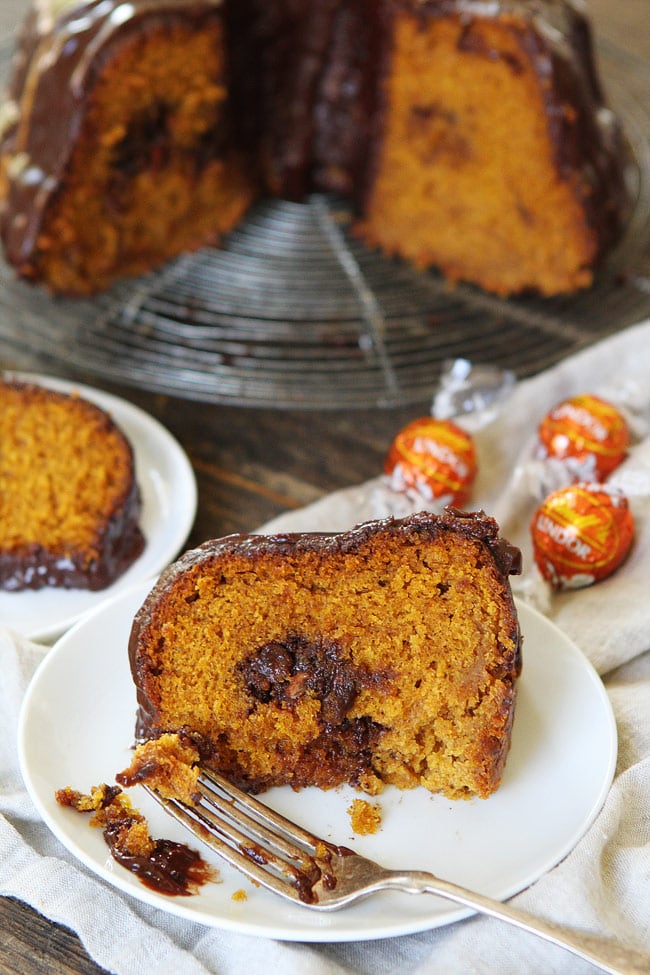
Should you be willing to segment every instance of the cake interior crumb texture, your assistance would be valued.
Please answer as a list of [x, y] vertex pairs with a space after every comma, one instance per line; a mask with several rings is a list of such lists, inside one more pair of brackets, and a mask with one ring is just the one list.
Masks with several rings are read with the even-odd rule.
[[544, 84], [526, 49], [530, 41], [517, 17], [479, 20], [469, 25], [461, 18], [435, 19], [424, 30], [415, 17], [397, 22], [387, 97], [390, 106], [376, 177], [370, 196], [368, 214], [362, 225], [364, 234], [390, 252], [412, 259], [419, 267], [438, 265], [451, 280], [479, 280], [488, 289], [504, 294], [520, 291], [535, 282], [541, 292], [569, 291], [591, 284], [591, 265], [596, 255], [597, 239], [583, 215], [583, 186], [577, 173], [564, 180], [558, 178], [553, 141], [549, 136]]
[[138, 556], [145, 544], [138, 522], [141, 504], [131, 444], [105, 411], [79, 396], [70, 395], [28, 383], [0, 382], [0, 588], [14, 590], [55, 585], [69, 587], [104, 588]]
[[562, 0], [515, 0], [500, 5], [485, 0], [272, 0], [134, 0], [126, 5], [114, 0], [42, 0], [26, 18], [10, 99], [0, 119], [0, 229], [8, 261], [23, 278], [41, 282], [55, 293], [84, 294], [100, 291], [119, 278], [153, 269], [178, 253], [222, 242], [255, 201], [272, 196], [303, 202], [314, 192], [332, 192], [343, 198], [355, 234], [384, 253], [440, 270], [452, 282], [469, 281], [502, 296], [530, 289], [548, 296], [588, 286], [599, 263], [621, 236], [628, 209], [623, 142], [619, 122], [606, 107], [593, 54], [590, 26], [580, 5]]
[[129, 651], [140, 704], [140, 726], [148, 737], [183, 730], [194, 738], [204, 761], [253, 792], [279, 784], [328, 788], [347, 781], [374, 795], [388, 782], [404, 789], [420, 785], [452, 797], [487, 796], [498, 786], [509, 747], [520, 661], [517, 618], [508, 583], [483, 539], [442, 529], [427, 515], [408, 523], [378, 523], [345, 536], [349, 542], [262, 540], [205, 545], [184, 557], [143, 606], [134, 623]]
[[226, 97], [221, 26], [212, 20], [201, 32], [176, 23], [157, 30], [154, 44], [147, 32], [136, 34], [118, 48], [107, 71], [99, 72], [87, 104], [86, 115], [68, 165], [65, 190], [54, 199], [51, 216], [39, 239], [45, 277], [57, 282], [57, 290], [75, 292], [83, 279], [82, 290], [106, 287], [121, 266], [136, 275], [180, 252], [220, 240], [222, 231], [231, 229], [252, 201], [252, 188], [242, 158], [227, 148], [223, 108]]
[[353, 831], [359, 835], [371, 835], [377, 833], [381, 826], [382, 818], [381, 807], [377, 804], [372, 804], [365, 800], [355, 798], [347, 810], [350, 817], [350, 821]]

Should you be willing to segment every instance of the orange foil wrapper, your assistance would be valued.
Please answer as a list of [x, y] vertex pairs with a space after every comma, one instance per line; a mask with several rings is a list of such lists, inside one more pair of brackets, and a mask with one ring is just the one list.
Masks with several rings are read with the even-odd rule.
[[442, 500], [446, 504], [461, 505], [468, 499], [477, 471], [477, 462], [474, 441], [470, 434], [450, 421], [424, 417], [412, 421], [397, 434], [386, 458], [384, 469], [392, 489], [399, 491], [415, 491], [426, 500]]
[[587, 586], [610, 575], [621, 563], [629, 551], [634, 531], [634, 521], [625, 496], [620, 492], [603, 485], [578, 483], [552, 492], [537, 510], [531, 522], [531, 530], [535, 560], [542, 575], [555, 589], [567, 589]]
[[610, 403], [594, 395], [583, 394], [560, 403], [549, 412], [540, 425], [538, 433], [544, 455], [566, 460], [570, 470], [575, 473], [577, 480], [592, 479], [596, 481], [604, 480], [626, 457], [630, 439], [628, 426], [622, 414]]

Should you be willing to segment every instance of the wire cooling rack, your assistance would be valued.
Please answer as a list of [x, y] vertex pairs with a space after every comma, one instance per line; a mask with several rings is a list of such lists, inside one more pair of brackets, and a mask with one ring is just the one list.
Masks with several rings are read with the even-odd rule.
[[[607, 45], [600, 52], [601, 69], [610, 102], [622, 120], [632, 154], [629, 176], [635, 206], [626, 236], [591, 290], [572, 297], [499, 299], [467, 285], [450, 290], [437, 272], [422, 272], [364, 247], [348, 233], [349, 215], [339, 200], [317, 194], [301, 205], [278, 200], [260, 203], [230, 236], [222, 249], [208, 248], [176, 259], [159, 272], [120, 285], [92, 300], [54, 300], [39, 289], [15, 280], [11, 270], [0, 262], [0, 365], [27, 351], [44, 371], [55, 371], [61, 364], [82, 374], [201, 401], [281, 408], [326, 409], [385, 407], [426, 401], [435, 389], [443, 361], [458, 357], [511, 370], [519, 377], [530, 375], [608, 334], [650, 315], [650, 72], [645, 65]], [[0, 48], [6, 62], [9, 46]]]

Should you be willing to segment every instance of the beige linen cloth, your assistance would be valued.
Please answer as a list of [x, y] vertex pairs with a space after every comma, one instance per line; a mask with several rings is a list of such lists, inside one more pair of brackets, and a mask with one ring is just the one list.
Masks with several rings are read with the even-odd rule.
[[[616, 716], [620, 751], [615, 778], [604, 806], [591, 828], [565, 860], [512, 901], [531, 913], [615, 938], [639, 950], [650, 950], [650, 325], [643, 323], [602, 342], [541, 375], [517, 385], [495, 414], [472, 414], [463, 421], [475, 431], [481, 469], [470, 504], [497, 515], [505, 535], [523, 548], [526, 570], [516, 590], [543, 611], [577, 643], [603, 677]], [[104, 968], [117, 974], [232, 975], [264, 973], [393, 975], [492, 973], [503, 975], [586, 975], [595, 969], [574, 956], [496, 921], [475, 917], [425, 933], [376, 941], [323, 945], [278, 942], [207, 928], [144, 905], [93, 876], [64, 849], [40, 821], [23, 785], [16, 756], [16, 726], [25, 688], [46, 650], [0, 630], [0, 894], [16, 897], [77, 932], [90, 955]], [[636, 523], [636, 538], [630, 557], [615, 575], [591, 588], [552, 596], [533, 570], [527, 522], [543, 493], [562, 479], [562, 472], [534, 458], [534, 434], [539, 418], [559, 400], [583, 392], [597, 393], [619, 404], [628, 414], [635, 436], [630, 456], [611, 478], [627, 492]], [[387, 490], [381, 477], [325, 498], [307, 508], [276, 519], [263, 530], [342, 529], [369, 517], [405, 513], [423, 505]]]

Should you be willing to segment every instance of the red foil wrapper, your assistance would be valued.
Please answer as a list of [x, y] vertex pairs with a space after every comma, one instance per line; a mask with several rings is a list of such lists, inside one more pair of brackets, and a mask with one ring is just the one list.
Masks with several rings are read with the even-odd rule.
[[567, 460], [567, 466], [576, 473], [578, 481], [588, 477], [597, 481], [604, 480], [626, 457], [630, 439], [628, 426], [622, 414], [610, 403], [594, 395], [583, 394], [559, 403], [551, 410], [540, 424], [538, 434], [545, 455]]
[[620, 492], [603, 485], [578, 483], [552, 492], [537, 510], [531, 521], [531, 530], [535, 561], [543, 577], [556, 589], [581, 588], [609, 576], [621, 563], [629, 551], [634, 531], [634, 521], [625, 496]]
[[415, 491], [426, 500], [440, 499], [447, 503], [460, 506], [468, 499], [477, 470], [476, 452], [473, 437], [451, 421], [424, 417], [412, 421], [396, 435], [383, 466], [392, 488], [399, 491]]

